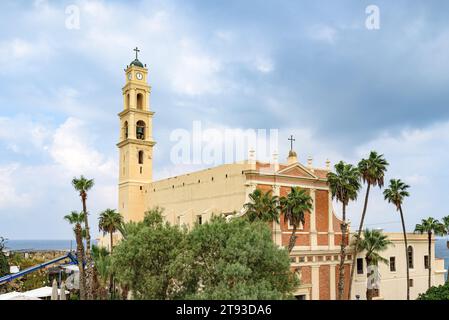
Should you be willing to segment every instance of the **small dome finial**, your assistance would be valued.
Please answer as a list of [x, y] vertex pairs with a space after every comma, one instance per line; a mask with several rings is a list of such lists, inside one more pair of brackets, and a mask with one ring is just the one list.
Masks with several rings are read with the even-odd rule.
[[138, 59], [138, 54], [140, 51], [137, 46], [136, 48], [132, 50], [136, 52], [136, 56], [135, 60], [132, 61], [130, 65], [131, 66], [137, 66], [143, 68], [144, 66]]

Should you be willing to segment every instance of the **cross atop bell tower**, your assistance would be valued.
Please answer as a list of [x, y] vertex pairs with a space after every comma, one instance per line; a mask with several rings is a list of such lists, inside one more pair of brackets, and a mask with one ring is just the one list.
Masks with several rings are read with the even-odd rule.
[[137, 46], [135, 49], [132, 50], [136, 52], [136, 60], [138, 60], [138, 52], [140, 52], [140, 50], [138, 48]]
[[153, 147], [155, 143], [152, 136], [152, 120], [154, 113], [150, 109], [150, 100], [151, 88], [148, 84], [148, 69], [139, 61], [138, 54], [140, 51], [137, 47], [132, 51], [135, 51], [135, 58], [125, 70], [126, 80], [124, 87], [122, 88], [123, 100], [123, 110], [118, 114], [120, 119], [120, 136], [118, 146], [120, 152], [119, 183], [119, 211], [124, 217], [126, 221], [137, 221], [142, 219], [145, 211], [146, 211], [144, 197], [146, 186], [152, 182], [152, 161]]

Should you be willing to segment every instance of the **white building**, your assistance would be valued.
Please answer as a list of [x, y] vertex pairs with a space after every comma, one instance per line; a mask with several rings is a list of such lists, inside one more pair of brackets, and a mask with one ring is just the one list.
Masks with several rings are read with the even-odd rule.
[[[394, 300], [406, 300], [406, 268], [405, 245], [402, 233], [385, 233], [393, 243], [387, 250], [380, 254], [389, 261], [389, 265], [381, 263], [379, 266], [380, 280], [380, 288], [375, 299]], [[426, 234], [422, 235], [419, 234], [407, 233], [408, 251], [408, 257], [410, 265], [410, 299], [415, 300], [420, 293], [426, 292], [428, 288], [428, 239]], [[362, 300], [366, 300], [367, 276], [367, 265], [365, 259], [365, 252], [358, 254], [352, 292], [352, 299], [356, 299], [357, 295]], [[438, 286], [444, 284], [446, 271], [444, 267], [444, 259], [435, 259], [435, 239], [433, 237], [431, 247], [431, 257], [432, 275], [431, 280], [432, 286]]]

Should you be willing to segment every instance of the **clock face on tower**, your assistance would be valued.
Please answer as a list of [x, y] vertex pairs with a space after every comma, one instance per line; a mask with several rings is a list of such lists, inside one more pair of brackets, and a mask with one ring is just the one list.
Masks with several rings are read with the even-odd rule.
[[139, 71], [136, 75], [136, 76], [138, 80], [142, 80], [143, 78], [143, 77], [142, 73], [139, 73]]

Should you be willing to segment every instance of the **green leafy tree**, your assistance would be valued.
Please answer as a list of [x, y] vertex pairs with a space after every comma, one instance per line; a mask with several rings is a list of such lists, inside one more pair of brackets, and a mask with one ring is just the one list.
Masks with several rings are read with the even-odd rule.
[[213, 217], [208, 223], [195, 225], [191, 231], [162, 222], [161, 211], [149, 211], [142, 222], [134, 223], [128, 230], [126, 236], [115, 248], [112, 257], [112, 267], [121, 286], [129, 288], [136, 299], [277, 299], [289, 297], [298, 283], [296, 277], [290, 270], [290, 262], [287, 251], [273, 244], [270, 231], [266, 223], [259, 221], [251, 222], [244, 218], [227, 221], [222, 217]]
[[85, 261], [85, 256], [83, 238], [83, 234], [82, 223], [84, 223], [85, 217], [84, 213], [80, 213], [76, 211], [72, 211], [71, 214], [65, 216], [64, 219], [74, 226], [74, 230], [77, 247], [77, 256], [79, 272], [79, 280], [80, 300], [86, 300], [85, 281], [86, 281], [85, 276], [85, 271], [83, 261]]
[[182, 272], [178, 278], [178, 283], [181, 289], [178, 296], [190, 299], [221, 299], [225, 300], [234, 299], [240, 300], [245, 299], [282, 299], [291, 297], [292, 292], [298, 284], [298, 280], [290, 269], [290, 262], [287, 250], [280, 248], [273, 243], [270, 228], [262, 221], [250, 223], [247, 219], [234, 219], [228, 222], [222, 217], [213, 217], [209, 222], [197, 226], [187, 235], [186, 244], [186, 250], [177, 259], [174, 269]]
[[[387, 170], [388, 162], [384, 158], [382, 154], [379, 155], [376, 151], [371, 151], [367, 159], [363, 159], [358, 163], [358, 167], [361, 177], [363, 181], [367, 185], [363, 209], [357, 233], [357, 238], [355, 239], [360, 239], [363, 228], [365, 218], [367, 210], [368, 203], [371, 187], [379, 186], [379, 188], [383, 188], [385, 174]], [[348, 298], [351, 299], [352, 285], [355, 271], [356, 263], [356, 259], [353, 259], [350, 276], [349, 286], [348, 293]], [[354, 256], [357, 256], [358, 252], [354, 252]]]
[[409, 196], [409, 192], [407, 191], [410, 187], [403, 182], [399, 179], [391, 179], [389, 187], [384, 191], [384, 197], [388, 202], [393, 204], [399, 212], [400, 214], [403, 232], [404, 241], [405, 245], [405, 251], [407, 287], [407, 300], [410, 300], [410, 278], [409, 274], [408, 251], [407, 235], [406, 231], [402, 206], [404, 199]]
[[0, 237], [0, 277], [1, 277], [8, 274], [9, 272], [9, 267], [8, 260], [6, 256], [3, 251], [5, 247], [6, 238]]
[[112, 269], [116, 278], [122, 286], [132, 290], [133, 298], [138, 299], [148, 299], [165, 300], [171, 298], [171, 289], [175, 284], [175, 280], [176, 273], [171, 273], [171, 266], [177, 256], [184, 252], [183, 244], [185, 236], [185, 231], [177, 226], [172, 226], [167, 223], [162, 222], [162, 218], [160, 210], [152, 210], [147, 212], [142, 222], [134, 223], [124, 238], [115, 248], [112, 257]]
[[[368, 266], [378, 266], [379, 262], [383, 263], [388, 264], [388, 260], [384, 258], [380, 255], [381, 252], [386, 250], [389, 246], [393, 244], [388, 238], [387, 235], [383, 234], [382, 231], [376, 230], [372, 230], [366, 229], [363, 233], [363, 237], [356, 235], [355, 244], [357, 252], [365, 252], [365, 259]], [[372, 300], [373, 296], [373, 289], [368, 287], [366, 294], [367, 300]], [[367, 277], [369, 276], [367, 272]], [[356, 259], [356, 256], [353, 258]]]
[[449, 282], [447, 282], [443, 285], [441, 285], [437, 287], [432, 287], [428, 289], [426, 293], [422, 294], [419, 295], [418, 300], [449, 300]]
[[244, 204], [244, 208], [246, 211], [245, 215], [250, 222], [258, 221], [273, 222], [271, 221], [279, 222], [279, 216], [280, 212], [279, 203], [279, 199], [277, 196], [273, 196], [271, 190], [264, 192], [259, 189], [255, 189], [249, 196], [250, 202]]
[[289, 242], [288, 249], [290, 254], [295, 245], [297, 236], [296, 235], [297, 228], [302, 224], [303, 226], [305, 223], [305, 215], [313, 209], [313, 201], [312, 199], [306, 190], [294, 187], [289, 194], [285, 197], [280, 197], [280, 204], [285, 218], [293, 227]]
[[432, 235], [434, 234], [440, 236], [445, 235], [445, 226], [437, 220], [431, 217], [422, 220], [421, 224], [416, 224], [415, 228], [415, 232], [422, 234], [426, 233], [428, 236], [428, 288], [432, 287], [431, 286], [432, 263], [431, 248]]
[[338, 283], [338, 292], [337, 299], [342, 301], [344, 294], [344, 280], [345, 276], [344, 267], [346, 255], [347, 235], [346, 208], [349, 202], [357, 199], [358, 192], [361, 186], [360, 179], [360, 174], [359, 169], [350, 164], [347, 164], [341, 161], [335, 165], [335, 173], [330, 171], [327, 175], [328, 183], [333, 198], [342, 203], [342, 217], [341, 228], [342, 236], [340, 248], [339, 280]]
[[82, 202], [82, 207], [84, 215], [84, 224], [86, 244], [85, 254], [86, 260], [86, 267], [85, 271], [86, 287], [85, 287], [87, 299], [92, 300], [94, 297], [94, 292], [93, 288], [94, 284], [94, 271], [92, 260], [91, 253], [91, 240], [89, 224], [88, 220], [87, 199], [88, 195], [87, 193], [94, 185], [94, 179], [87, 179], [82, 175], [78, 178], [73, 178], [72, 184], [76, 191], [78, 191]]

